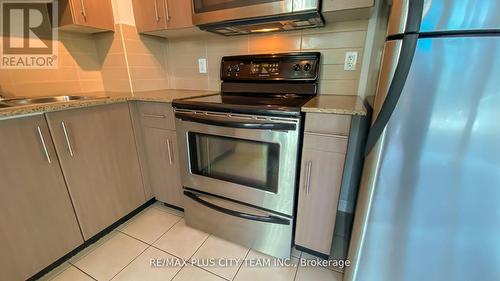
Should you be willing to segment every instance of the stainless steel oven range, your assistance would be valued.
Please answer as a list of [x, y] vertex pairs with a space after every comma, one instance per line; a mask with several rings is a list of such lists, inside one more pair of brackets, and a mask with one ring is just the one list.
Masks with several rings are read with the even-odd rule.
[[223, 57], [221, 64], [221, 94], [196, 98], [183, 99], [174, 101], [176, 123], [184, 198], [185, 216], [187, 224], [276, 257], [289, 257], [291, 248], [294, 217], [294, 205], [297, 186], [297, 175], [301, 126], [300, 107], [317, 93], [317, 83], [320, 53], [289, 53], [285, 54]]

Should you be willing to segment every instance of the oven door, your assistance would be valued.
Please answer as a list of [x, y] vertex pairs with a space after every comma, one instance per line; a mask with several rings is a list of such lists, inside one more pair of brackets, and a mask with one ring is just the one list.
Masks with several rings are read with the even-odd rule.
[[179, 159], [183, 186], [189, 188], [231, 199], [282, 214], [292, 216], [295, 190], [300, 118], [272, 118], [258, 117], [246, 115], [187, 111], [177, 109], [175, 114], [177, 135], [179, 146]]
[[198, 25], [220, 22], [224, 21], [260, 17], [277, 15], [292, 12], [293, 4], [293, 0], [193, 0], [193, 24]]

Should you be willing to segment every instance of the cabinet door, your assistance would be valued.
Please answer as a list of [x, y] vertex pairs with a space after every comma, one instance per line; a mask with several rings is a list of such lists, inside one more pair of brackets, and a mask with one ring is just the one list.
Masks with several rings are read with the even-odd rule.
[[157, 200], [176, 206], [182, 207], [182, 187], [180, 179], [180, 173], [178, 159], [176, 135], [175, 131], [165, 130], [146, 127], [143, 130], [143, 136], [147, 161], [147, 169], [151, 186]]
[[113, 12], [111, 4], [111, 0], [71, 0], [74, 8], [74, 13], [75, 23], [81, 25], [102, 29], [109, 30], [114, 30], [114, 25]]
[[322, 11], [325, 12], [336, 11], [353, 9], [366, 8], [372, 7], [374, 4], [374, 0], [324, 0], [322, 3]]
[[160, 30], [166, 29], [165, 6], [164, 0], [132, 0], [133, 7], [136, 26], [138, 32], [144, 32]]
[[303, 150], [301, 173], [301, 180], [299, 193], [295, 242], [298, 245], [324, 254], [329, 255], [333, 236], [335, 221], [344, 166], [345, 154], [307, 148]]
[[0, 272], [3, 280], [25, 280], [83, 243], [83, 240], [64, 180], [44, 116], [31, 117], [0, 121], [0, 242]]
[[164, 1], [165, 9], [165, 17], [167, 21], [167, 28], [172, 29], [192, 27], [193, 26], [192, 19], [192, 0], [158, 0], [160, 1]]
[[48, 113], [47, 117], [52, 135], [66, 180], [82, 230], [85, 239], [88, 239], [138, 207], [145, 202], [145, 197], [130, 117], [127, 103], [120, 103], [56, 112]]

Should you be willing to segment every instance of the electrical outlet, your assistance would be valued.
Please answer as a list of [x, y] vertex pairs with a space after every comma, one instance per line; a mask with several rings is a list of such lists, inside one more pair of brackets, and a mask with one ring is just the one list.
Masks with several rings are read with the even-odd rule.
[[198, 61], [199, 73], [207, 73], [207, 62], [206, 58], [199, 58]]
[[345, 58], [344, 69], [346, 71], [352, 71], [356, 70], [356, 66], [357, 60], [358, 52], [346, 52]]

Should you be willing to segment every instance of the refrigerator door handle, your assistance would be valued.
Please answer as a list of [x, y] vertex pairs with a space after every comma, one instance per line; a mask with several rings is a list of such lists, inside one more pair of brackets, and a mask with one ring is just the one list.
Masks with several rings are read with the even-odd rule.
[[365, 157], [369, 154], [378, 141], [384, 130], [398, 102], [402, 92], [411, 67], [412, 62], [418, 41], [418, 34], [408, 34], [403, 36], [400, 58], [396, 67], [394, 76], [392, 80], [386, 97], [378, 115], [371, 128], [368, 134], [365, 150]]
[[427, 0], [407, 0], [409, 1], [408, 8], [408, 13], [406, 21], [405, 33], [417, 33], [420, 31], [420, 27], [422, 19], [424, 6], [424, 2]]

